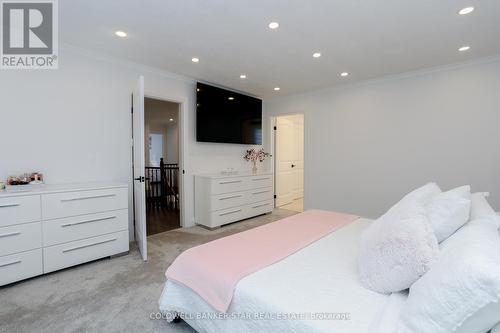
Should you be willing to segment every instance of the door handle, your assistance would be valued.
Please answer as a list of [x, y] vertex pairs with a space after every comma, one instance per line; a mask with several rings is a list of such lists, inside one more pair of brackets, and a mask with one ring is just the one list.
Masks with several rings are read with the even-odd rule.
[[146, 178], [147, 179], [149, 180], [150, 179], [143, 176], [138, 177], [133, 179], [136, 180], [142, 183], [145, 182]]
[[13, 203], [11, 204], [4, 204], [0, 205], [0, 208], [4, 208], [13, 207], [19, 206], [21, 205], [17, 203]]
[[291, 168], [294, 168], [296, 165], [295, 164], [291, 164]]

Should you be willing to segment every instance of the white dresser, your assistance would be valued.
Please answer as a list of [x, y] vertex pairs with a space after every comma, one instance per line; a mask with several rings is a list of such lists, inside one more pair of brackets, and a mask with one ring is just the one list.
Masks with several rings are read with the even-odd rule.
[[128, 186], [124, 184], [105, 184], [66, 185], [44, 185], [12, 191], [0, 191], [0, 286], [24, 279], [101, 258], [129, 251], [128, 210]]
[[274, 209], [273, 180], [273, 174], [270, 172], [268, 173], [228, 175], [217, 174], [201, 175], [195, 176], [195, 222], [209, 228], [215, 228], [225, 224], [230, 223], [270, 212]]

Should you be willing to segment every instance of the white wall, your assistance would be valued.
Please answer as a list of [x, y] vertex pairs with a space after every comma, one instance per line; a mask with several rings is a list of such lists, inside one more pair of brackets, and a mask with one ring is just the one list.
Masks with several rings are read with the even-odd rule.
[[179, 134], [177, 124], [168, 125], [166, 131], [166, 146], [164, 147], [165, 155], [165, 163], [173, 164], [178, 163], [179, 159], [179, 151], [178, 136]]
[[99, 55], [65, 45], [60, 51], [60, 65], [58, 70], [13, 71], [0, 71], [0, 179], [4, 180], [10, 175], [36, 170], [44, 173], [47, 183], [62, 183], [116, 180], [131, 183], [131, 122], [130, 115], [131, 93], [140, 74], [145, 75], [145, 90], [148, 95], [160, 97], [167, 96], [186, 103], [187, 131], [182, 132], [187, 151], [185, 158], [186, 221], [188, 225], [192, 224], [194, 213], [194, 188], [193, 175], [198, 172], [214, 172], [226, 167], [251, 167], [243, 164], [241, 157], [246, 146], [236, 145], [195, 143], [195, 81], [117, 59]]
[[[471, 184], [474, 191], [490, 191], [492, 205], [500, 210], [500, 154], [498, 149], [500, 140], [500, 57], [452, 68], [446, 68], [333, 89], [329, 89], [265, 102], [266, 116], [303, 112], [305, 117], [305, 208], [321, 208], [355, 213], [371, 217], [379, 216], [405, 193], [428, 181], [435, 180], [444, 189], [464, 184]], [[270, 132], [268, 122], [266, 133]]]

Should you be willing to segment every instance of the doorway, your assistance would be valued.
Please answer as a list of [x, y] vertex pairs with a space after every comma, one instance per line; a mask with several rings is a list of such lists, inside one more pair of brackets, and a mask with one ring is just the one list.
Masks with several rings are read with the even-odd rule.
[[304, 210], [304, 114], [291, 115], [279, 116], [275, 118], [274, 135], [274, 152], [275, 158], [274, 162], [275, 174], [275, 207], [301, 212]]
[[[144, 76], [140, 75], [132, 94], [132, 166], [133, 211], [134, 223], [134, 236], [143, 260], [147, 262], [148, 256], [147, 238], [149, 234], [146, 220], [148, 207], [146, 203], [146, 180], [159, 181], [154, 187], [161, 193], [153, 196], [154, 202], [161, 206], [167, 204], [170, 208], [172, 198], [177, 206], [179, 221], [180, 226], [184, 226], [184, 180], [185, 166], [184, 159], [186, 155], [185, 137], [184, 136], [187, 131], [185, 118], [187, 101], [181, 98], [156, 95], [150, 95], [146, 96]], [[146, 136], [145, 115], [145, 107], [146, 97], [155, 100], [166, 102], [171, 102], [176, 105], [177, 118], [169, 117], [168, 122], [176, 122], [177, 128], [177, 149], [178, 167], [169, 168], [177, 171], [177, 176], [167, 176], [167, 171], [165, 165], [166, 159], [162, 156], [153, 158], [153, 163], [160, 163], [160, 176], [146, 177], [146, 154], [163, 154], [164, 147], [168, 147], [168, 143], [163, 143], [164, 136], [151, 136], [151, 141], [162, 141], [160, 148], [158, 143], [149, 151], [149, 134]], [[164, 183], [166, 178], [177, 179], [177, 194], [172, 196], [170, 191], [172, 186]], [[158, 220], [164, 222], [165, 218], [160, 216]], [[151, 160], [148, 155], [148, 164]], [[163, 169], [161, 164], [163, 159]], [[168, 140], [168, 132], [166, 135]]]
[[147, 236], [175, 229], [180, 227], [179, 162], [179, 122], [180, 104], [153, 98], [145, 97], [144, 102], [144, 141], [145, 167], [146, 231]]

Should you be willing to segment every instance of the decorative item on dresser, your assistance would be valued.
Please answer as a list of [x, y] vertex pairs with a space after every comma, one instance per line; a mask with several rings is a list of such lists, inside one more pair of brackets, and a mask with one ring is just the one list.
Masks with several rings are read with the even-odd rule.
[[253, 162], [252, 172], [255, 174], [258, 172], [257, 163], [258, 161], [262, 163], [266, 158], [270, 156], [270, 154], [266, 152], [265, 152], [263, 148], [259, 149], [255, 149], [254, 148], [246, 150], [245, 154], [243, 157], [244, 160]]
[[274, 206], [273, 197], [273, 176], [271, 172], [263, 172], [256, 174], [250, 174], [228, 175], [221, 174], [199, 175], [195, 176], [195, 222], [209, 228], [215, 228], [225, 224], [230, 223], [263, 214], [271, 212]]
[[93, 184], [80, 185], [44, 185], [26, 190], [0, 191], [0, 285], [3, 285], [86, 262], [129, 251], [128, 210], [128, 186], [124, 184]]

